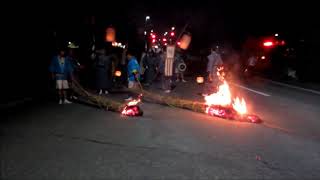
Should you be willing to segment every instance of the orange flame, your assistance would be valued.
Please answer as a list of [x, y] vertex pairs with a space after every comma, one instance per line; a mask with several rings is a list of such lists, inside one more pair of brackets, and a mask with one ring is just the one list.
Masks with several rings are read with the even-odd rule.
[[137, 100], [135, 99], [127, 103], [128, 106], [132, 106], [136, 105], [140, 102], [142, 101], [139, 99]]
[[127, 104], [122, 111], [121, 114], [126, 115], [134, 115], [137, 113], [135, 112], [131, 109], [130, 109], [127, 107], [134, 106], [139, 105], [137, 104], [141, 102], [141, 101], [140, 97], [139, 99], [134, 99], [128, 102]]
[[210, 106], [212, 105], [216, 105], [227, 106], [231, 104], [231, 94], [230, 92], [228, 83], [225, 80], [223, 84], [219, 86], [218, 91], [218, 92], [212, 94], [207, 96], [205, 96], [206, 105]]
[[[231, 106], [231, 102], [234, 110], [240, 114], [244, 114], [247, 113], [247, 109], [245, 100], [242, 98], [241, 97], [241, 102], [239, 97], [237, 97], [234, 99], [232, 104], [232, 96], [230, 91], [229, 86], [227, 82], [224, 78], [225, 74], [223, 71], [224, 70], [223, 67], [217, 69], [217, 75], [219, 79], [219, 80], [223, 82], [223, 84], [219, 85], [218, 90], [216, 93], [211, 94], [207, 96], [205, 96], [205, 101], [207, 106], [217, 105], [222, 106]], [[208, 111], [208, 108], [205, 110]]]
[[240, 98], [236, 97], [234, 100], [233, 106], [232, 104], [234, 110], [236, 110], [239, 114], [243, 114], [247, 113], [247, 109], [245, 100], [242, 98], [240, 102]]

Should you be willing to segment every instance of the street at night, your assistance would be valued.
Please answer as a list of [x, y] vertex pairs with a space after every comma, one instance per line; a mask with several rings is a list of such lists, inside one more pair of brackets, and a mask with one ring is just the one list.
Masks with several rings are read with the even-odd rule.
[[[299, 179], [315, 179], [320, 176], [320, 151], [319, 116], [320, 96], [303, 90], [299, 90], [274, 84], [258, 78], [254, 83], [249, 85], [237, 83], [231, 83], [232, 92], [236, 89], [246, 98], [250, 111], [255, 112], [265, 121], [261, 124], [246, 123], [222, 119], [185, 110], [148, 103], [143, 103], [144, 117], [125, 117], [113, 112], [108, 112], [97, 108], [79, 104], [73, 104], [61, 106], [53, 103], [44, 103], [30, 107], [20, 113], [8, 116], [6, 120], [1, 123], [1, 173], [3, 178], [14, 179], [23, 177], [25, 179], [50, 179], [54, 177], [58, 179], [70, 178], [79, 179], [98, 179], [102, 178], [113, 179], [246, 179], [250, 178], [261, 179], [276, 179], [280, 178]], [[178, 86], [174, 95], [200, 99], [197, 93], [202, 88], [190, 79], [189, 83]], [[239, 88], [239, 85], [249, 89]], [[187, 87], [188, 91], [182, 91]]]
[[36, 3], [14, 3], [12, 9], [5, 7], [2, 23], [0, 86], [0, 180], [26, 179], [34, 180], [39, 179], [124, 179], [169, 180], [258, 179], [320, 179], [320, 78], [319, 74], [320, 24], [316, 2], [244, 1], [148, 1], [108, 1], [79, 3], [45, 2], [46, 6]]

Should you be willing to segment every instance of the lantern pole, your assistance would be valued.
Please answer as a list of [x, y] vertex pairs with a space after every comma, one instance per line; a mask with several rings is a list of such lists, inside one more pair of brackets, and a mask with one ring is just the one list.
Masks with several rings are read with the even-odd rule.
[[96, 55], [96, 51], [95, 53], [96, 48], [96, 44], [95, 29], [95, 22], [96, 18], [95, 16], [91, 16], [89, 27], [90, 28], [89, 32], [90, 30], [90, 34], [91, 48], [90, 46], [91, 50], [90, 55], [91, 60], [95, 60], [94, 59]]
[[145, 18], [144, 28], [144, 32], [145, 46], [145, 51], [146, 53], [148, 48], [147, 39], [147, 32], [148, 34], [147, 30], [148, 20], [150, 20], [150, 16], [147, 15]]
[[178, 39], [179, 41], [181, 37], [185, 31], [189, 24], [188, 22], [187, 22], [180, 33], [177, 39], [176, 40], [175, 45], [178, 41]]

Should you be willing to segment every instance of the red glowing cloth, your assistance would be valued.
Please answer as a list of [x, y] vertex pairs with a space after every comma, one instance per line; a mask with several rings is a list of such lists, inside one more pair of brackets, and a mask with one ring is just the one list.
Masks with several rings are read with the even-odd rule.
[[237, 120], [243, 122], [257, 123], [261, 123], [262, 121], [259, 117], [255, 115], [245, 114], [242, 115], [236, 112], [232, 107], [228, 106], [227, 107], [221, 106], [207, 106], [206, 109], [206, 113], [210, 115], [210, 116], [214, 116], [226, 119], [235, 120]]
[[128, 116], [142, 116], [143, 114], [143, 110], [142, 112], [141, 108], [137, 105], [130, 106], [126, 105], [121, 114]]

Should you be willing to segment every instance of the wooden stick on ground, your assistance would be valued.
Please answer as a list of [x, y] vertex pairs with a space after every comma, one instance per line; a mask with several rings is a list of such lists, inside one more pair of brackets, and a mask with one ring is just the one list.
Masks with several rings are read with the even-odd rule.
[[121, 112], [125, 106], [126, 105], [121, 103], [102, 96], [96, 95], [85, 90], [77, 81], [73, 81], [72, 85], [72, 89], [78, 94], [87, 100], [90, 104], [94, 104], [99, 106], [101, 108], [108, 110], [108, 111]]
[[[173, 107], [191, 110], [196, 112], [205, 113], [205, 104], [201, 102], [194, 101], [177, 98], [169, 96], [164, 96], [141, 89], [128, 89], [127, 87], [126, 91], [129, 91], [138, 94], [143, 94], [144, 99], [150, 102]], [[74, 81], [73, 86], [73, 90], [81, 96], [85, 98], [90, 102], [110, 111], [112, 111], [121, 112], [125, 105], [119, 102], [110, 99], [106, 97], [96, 95], [89, 92], [84, 89], [78, 82]]]

